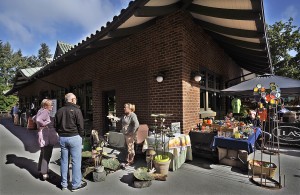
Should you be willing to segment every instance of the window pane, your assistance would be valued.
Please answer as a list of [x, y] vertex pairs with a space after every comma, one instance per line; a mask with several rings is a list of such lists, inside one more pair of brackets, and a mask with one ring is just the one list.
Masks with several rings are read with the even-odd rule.
[[209, 73], [208, 74], [208, 88], [210, 88], [214, 89], [214, 75]]
[[216, 88], [217, 90], [221, 90], [221, 81], [220, 77], [216, 77]]
[[216, 111], [220, 111], [221, 109], [222, 99], [220, 93], [216, 93]]
[[212, 109], [213, 110], [215, 110], [214, 105], [214, 94], [213, 96], [214, 93], [209, 91], [208, 94], [208, 107]]
[[205, 95], [206, 91], [204, 90], [200, 90], [200, 108], [205, 108], [205, 100], [206, 96]]
[[206, 71], [202, 70], [204, 71], [200, 71], [202, 72], [200, 73], [202, 78], [201, 77], [200, 86], [202, 87], [206, 87]]

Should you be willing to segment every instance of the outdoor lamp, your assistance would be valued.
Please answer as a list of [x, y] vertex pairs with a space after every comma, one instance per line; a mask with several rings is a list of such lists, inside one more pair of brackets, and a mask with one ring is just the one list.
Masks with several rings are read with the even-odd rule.
[[159, 83], [161, 83], [163, 80], [164, 79], [163, 76], [159, 75], [156, 77], [156, 81]]
[[196, 72], [192, 72], [191, 74], [192, 80], [193, 78], [196, 82], [200, 82], [201, 80], [201, 76], [199, 72], [197, 70]]
[[165, 78], [165, 71], [160, 71], [156, 76], [156, 81], [159, 83], [163, 82], [163, 81]]

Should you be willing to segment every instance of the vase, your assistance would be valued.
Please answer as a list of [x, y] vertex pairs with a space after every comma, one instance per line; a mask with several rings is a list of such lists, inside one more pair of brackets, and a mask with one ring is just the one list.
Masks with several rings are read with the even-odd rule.
[[171, 160], [169, 157], [165, 158], [162, 158], [162, 155], [157, 155], [154, 160], [153, 163], [154, 161], [154, 166], [156, 170], [156, 172], [161, 174], [163, 175], [167, 175], [169, 170], [169, 167]]

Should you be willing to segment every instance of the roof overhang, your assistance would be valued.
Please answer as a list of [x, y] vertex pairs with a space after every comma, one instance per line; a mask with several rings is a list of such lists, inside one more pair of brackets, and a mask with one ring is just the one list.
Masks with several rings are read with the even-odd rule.
[[65, 53], [57, 57], [50, 63], [29, 77], [28, 84], [38, 78], [46, 76], [80, 59], [112, 44], [124, 38], [141, 31], [155, 23], [155, 18], [163, 16], [179, 10], [186, 10], [193, 16], [195, 23], [201, 26], [240, 67], [255, 73], [263, 74], [271, 71], [271, 63], [269, 49], [267, 41], [266, 29], [263, 6], [263, 0], [162, 0], [138, 0], [130, 2], [128, 8], [121, 10], [120, 16], [114, 16], [112, 22], [107, 22], [106, 27], [102, 26], [100, 31], [96, 31], [96, 33], [92, 34], [80, 43], [72, 47]]

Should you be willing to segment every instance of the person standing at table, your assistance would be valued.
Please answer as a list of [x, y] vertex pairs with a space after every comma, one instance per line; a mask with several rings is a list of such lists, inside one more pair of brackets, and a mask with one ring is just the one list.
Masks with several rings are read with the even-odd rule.
[[[251, 124], [255, 127], [260, 127], [261, 129], [261, 124], [260, 120], [257, 116], [256, 112], [253, 110], [248, 109], [247, 111], [248, 115], [245, 122], [249, 124], [249, 123]], [[262, 134], [259, 135], [257, 141], [257, 148], [260, 149], [266, 149], [264, 145], [266, 145], [267, 142], [271, 140], [272, 136], [270, 133], [263, 131]]]
[[17, 103], [13, 108], [13, 116], [14, 124], [17, 125], [19, 124], [19, 104]]
[[126, 166], [129, 166], [133, 164], [135, 155], [134, 144], [136, 133], [137, 130], [139, 126], [139, 122], [137, 116], [134, 112], [135, 112], [135, 105], [133, 104], [127, 103], [125, 104], [124, 105], [124, 115], [121, 119], [122, 126], [122, 130], [123, 134], [124, 134], [128, 152], [127, 157], [127, 162]]
[[235, 120], [233, 116], [233, 114], [230, 110], [225, 117], [225, 121], [234, 121]]
[[49, 174], [49, 163], [51, 158], [54, 145], [58, 142], [58, 136], [54, 128], [53, 119], [52, 120], [50, 116], [50, 112], [52, 109], [52, 101], [48, 99], [44, 99], [41, 103], [41, 107], [38, 112], [36, 116], [32, 119], [36, 122], [38, 130], [38, 142], [41, 149], [40, 155], [38, 163], [38, 171], [40, 172], [42, 181], [43, 180], [47, 180], [49, 177], [48, 172]]
[[80, 107], [76, 105], [77, 101], [76, 97], [73, 93], [69, 93], [65, 95], [65, 99], [66, 103], [64, 107], [60, 108], [57, 112], [55, 116], [55, 124], [56, 130], [59, 135], [59, 141], [61, 149], [61, 189], [66, 191], [68, 184], [68, 178], [67, 178], [69, 166], [69, 154], [72, 159], [72, 187], [71, 191], [76, 191], [83, 188], [87, 186], [86, 182], [82, 181], [81, 166], [82, 154], [81, 156], [82, 148], [82, 137], [84, 133], [84, 122], [82, 114]]

